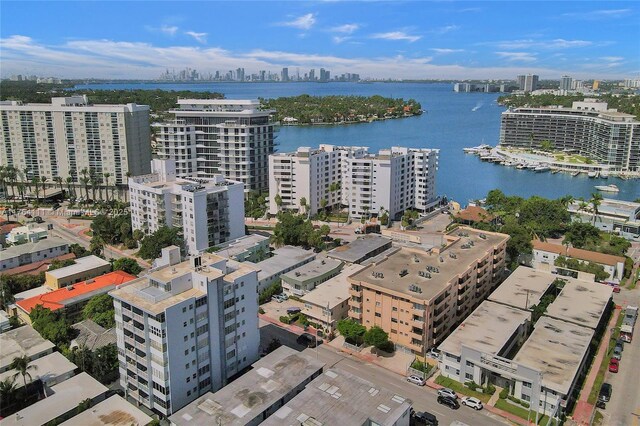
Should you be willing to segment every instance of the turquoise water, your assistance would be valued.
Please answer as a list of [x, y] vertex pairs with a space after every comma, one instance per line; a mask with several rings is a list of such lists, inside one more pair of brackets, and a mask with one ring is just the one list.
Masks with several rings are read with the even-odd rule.
[[76, 88], [113, 89], [147, 89], [213, 91], [224, 93], [227, 98], [268, 98], [303, 94], [318, 95], [379, 95], [406, 99], [415, 98], [428, 112], [418, 117], [353, 125], [301, 127], [282, 127], [277, 140], [279, 152], [293, 151], [298, 146], [316, 146], [322, 143], [341, 145], [369, 146], [372, 152], [390, 146], [440, 148], [440, 165], [437, 180], [437, 192], [464, 204], [469, 200], [483, 198], [490, 189], [498, 188], [507, 194], [527, 197], [533, 195], [555, 198], [567, 195], [589, 198], [595, 190], [594, 185], [615, 184], [621, 189], [618, 194], [604, 193], [604, 197], [632, 200], [640, 197], [640, 180], [590, 179], [585, 176], [573, 177], [567, 174], [538, 173], [482, 162], [475, 156], [463, 153], [462, 148], [486, 143], [494, 146], [499, 140], [500, 114], [505, 109], [496, 103], [499, 94], [470, 93], [454, 93], [450, 83], [377, 83], [367, 84], [345, 83], [292, 83], [288, 84], [260, 83], [205, 83], [201, 84], [138, 83], [134, 84], [101, 84], [81, 85]]

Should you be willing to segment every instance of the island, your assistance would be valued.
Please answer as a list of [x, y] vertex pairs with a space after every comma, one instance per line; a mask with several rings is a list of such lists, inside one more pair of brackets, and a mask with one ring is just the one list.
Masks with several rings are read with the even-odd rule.
[[401, 98], [397, 99], [387, 98], [377, 95], [368, 97], [360, 96], [343, 96], [339, 95], [321, 96], [300, 95], [293, 97], [282, 97], [274, 99], [260, 99], [263, 109], [275, 109], [275, 118], [283, 125], [317, 125], [362, 123], [393, 118], [400, 118], [416, 116], [423, 113], [420, 103], [413, 99], [405, 100]]

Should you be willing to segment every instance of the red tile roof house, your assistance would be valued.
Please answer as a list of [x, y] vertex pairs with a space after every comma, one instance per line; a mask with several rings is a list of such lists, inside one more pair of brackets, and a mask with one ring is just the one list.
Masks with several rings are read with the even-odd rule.
[[53, 311], [63, 310], [69, 320], [74, 321], [79, 317], [83, 308], [90, 299], [95, 296], [107, 293], [120, 285], [137, 278], [135, 276], [122, 271], [115, 271], [83, 282], [73, 284], [69, 286], [16, 302], [17, 314], [21, 320], [28, 324], [32, 324], [29, 317], [31, 310], [40, 305]]

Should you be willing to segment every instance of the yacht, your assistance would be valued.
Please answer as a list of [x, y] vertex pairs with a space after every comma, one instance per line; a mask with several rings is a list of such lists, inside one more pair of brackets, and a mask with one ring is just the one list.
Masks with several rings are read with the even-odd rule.
[[600, 191], [607, 192], [619, 192], [619, 188], [615, 185], [613, 184], [609, 184], [611, 185], [600, 185], [594, 186], [594, 188]]
[[601, 171], [600, 174], [600, 178], [607, 179], [609, 176], [609, 172], [607, 171]]
[[550, 170], [550, 166], [546, 164], [541, 164], [535, 168], [534, 171], [537, 172], [545, 172]]
[[598, 177], [598, 172], [596, 171], [589, 171], [588, 173], [588, 177], [590, 178], [594, 178]]

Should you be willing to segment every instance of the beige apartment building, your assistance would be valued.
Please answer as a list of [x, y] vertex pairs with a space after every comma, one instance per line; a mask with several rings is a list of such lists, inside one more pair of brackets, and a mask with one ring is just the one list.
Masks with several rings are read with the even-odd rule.
[[496, 288], [504, 278], [508, 235], [477, 230], [464, 227], [459, 227], [442, 236], [442, 244], [426, 251], [419, 248], [403, 247], [379, 261], [371, 264], [349, 278], [350, 284], [349, 316], [369, 328], [376, 325], [384, 329], [395, 344], [418, 354], [424, 354], [426, 350], [438, 344]]

